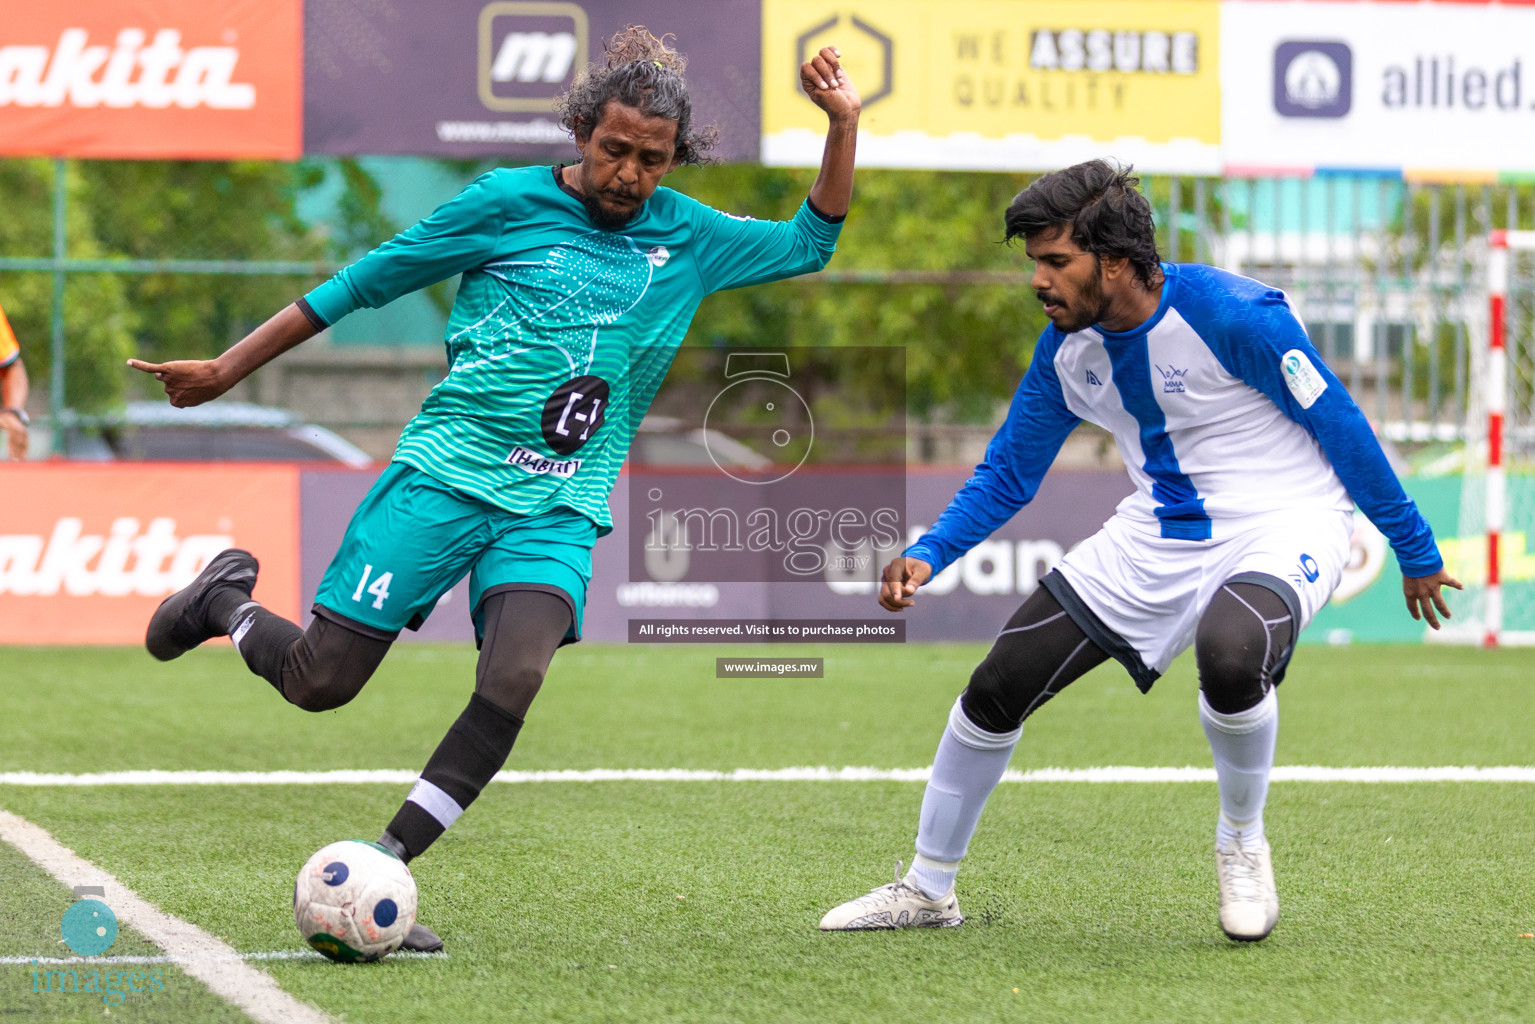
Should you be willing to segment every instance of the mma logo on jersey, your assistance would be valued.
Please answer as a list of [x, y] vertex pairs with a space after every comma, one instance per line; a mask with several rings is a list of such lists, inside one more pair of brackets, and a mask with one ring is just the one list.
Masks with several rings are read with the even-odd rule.
[[1160, 364], [1156, 364], [1156, 368], [1163, 379], [1163, 393], [1184, 393], [1186, 389], [1184, 378], [1187, 373], [1187, 368], [1177, 368], [1171, 365], [1165, 367]]
[[663, 246], [655, 246], [647, 251], [646, 256], [647, 260], [653, 267], [658, 268], [663, 267], [668, 261], [670, 257], [669, 250]]
[[506, 459], [507, 463], [536, 475], [552, 474], [559, 477], [570, 478], [581, 468], [583, 460], [579, 459], [559, 460], [552, 460], [522, 446], [517, 446]]

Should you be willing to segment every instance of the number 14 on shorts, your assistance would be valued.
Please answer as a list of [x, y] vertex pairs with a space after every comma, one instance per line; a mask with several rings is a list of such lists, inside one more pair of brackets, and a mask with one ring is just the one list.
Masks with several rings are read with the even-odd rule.
[[369, 579], [373, 571], [373, 565], [366, 565], [352, 597], [353, 601], [361, 602], [365, 593], [373, 595], [375, 599], [372, 603], [373, 609], [382, 609], [385, 601], [389, 595], [388, 587], [392, 580], [392, 572], [383, 572], [369, 585]]

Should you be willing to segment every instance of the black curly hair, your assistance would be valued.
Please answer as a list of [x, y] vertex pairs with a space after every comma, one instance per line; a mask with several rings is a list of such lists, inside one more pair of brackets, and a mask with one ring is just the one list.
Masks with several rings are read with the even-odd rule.
[[1097, 159], [1045, 174], [1015, 196], [1004, 215], [1005, 241], [1069, 226], [1071, 240], [1083, 250], [1099, 257], [1128, 258], [1137, 278], [1149, 287], [1162, 275], [1151, 205], [1138, 189], [1141, 180], [1133, 174], [1133, 168]]
[[643, 26], [627, 26], [604, 43], [605, 62], [588, 64], [578, 75], [569, 90], [557, 98], [555, 105], [563, 126], [580, 140], [589, 139], [608, 103], [615, 100], [651, 116], [676, 121], [676, 159], [683, 164], [708, 164], [708, 150], [717, 142], [718, 130], [713, 126], [694, 126], [691, 103], [684, 77], [686, 57], [668, 46], [669, 33], [658, 38]]

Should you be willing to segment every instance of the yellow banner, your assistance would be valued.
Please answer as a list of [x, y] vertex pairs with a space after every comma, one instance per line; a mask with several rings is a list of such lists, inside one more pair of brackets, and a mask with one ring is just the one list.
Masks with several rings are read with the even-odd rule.
[[864, 99], [862, 128], [871, 143], [860, 162], [897, 166], [1045, 168], [1070, 158], [1109, 154], [1161, 166], [1145, 169], [1218, 170], [1220, 131], [1218, 35], [1220, 12], [1217, 0], [882, 0], [830, 7], [819, 0], [765, 0], [763, 7], [763, 152], [769, 163], [817, 163], [825, 118], [798, 89], [798, 65], [826, 45], [836, 45]]

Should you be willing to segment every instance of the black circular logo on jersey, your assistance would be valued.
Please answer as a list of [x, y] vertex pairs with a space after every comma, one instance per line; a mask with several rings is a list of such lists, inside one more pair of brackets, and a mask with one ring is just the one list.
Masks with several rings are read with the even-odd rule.
[[609, 383], [600, 377], [587, 375], [574, 378], [559, 386], [544, 403], [541, 422], [542, 434], [549, 447], [558, 455], [567, 456], [579, 450], [604, 423], [610, 390]]

